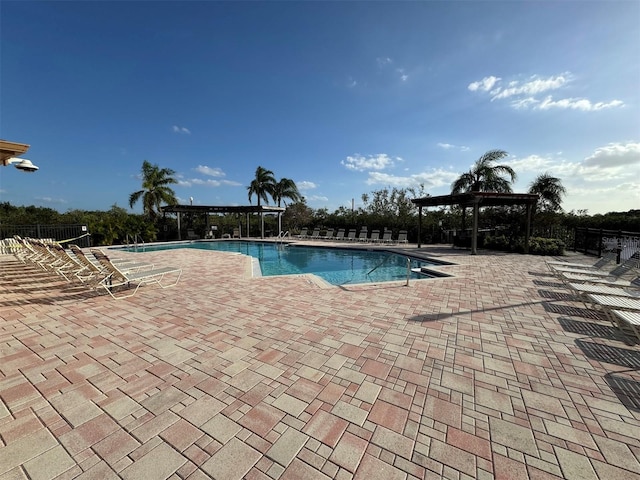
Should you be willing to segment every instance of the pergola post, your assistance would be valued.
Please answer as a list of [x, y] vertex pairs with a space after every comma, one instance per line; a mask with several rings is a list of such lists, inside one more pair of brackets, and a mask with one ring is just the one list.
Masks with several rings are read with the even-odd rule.
[[478, 229], [479, 207], [479, 200], [474, 198], [473, 207], [473, 224], [472, 228], [471, 249], [471, 255], [477, 255], [477, 243]]
[[421, 246], [421, 240], [422, 220], [422, 206], [419, 206], [419, 216], [418, 229], [418, 233], [417, 248], [420, 248]]
[[532, 206], [529, 202], [526, 205], [526, 223], [525, 238], [524, 253], [527, 254], [529, 253], [530, 234], [531, 228], [532, 210]]
[[179, 212], [177, 212], [177, 218], [178, 236], [178, 240], [181, 240], [181, 213]]

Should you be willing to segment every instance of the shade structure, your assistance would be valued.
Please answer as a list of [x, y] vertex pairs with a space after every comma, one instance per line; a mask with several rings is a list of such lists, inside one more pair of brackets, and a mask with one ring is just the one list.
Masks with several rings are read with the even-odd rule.
[[418, 247], [421, 246], [420, 240], [421, 236], [422, 212], [423, 207], [450, 205], [458, 205], [462, 207], [469, 207], [473, 208], [473, 223], [471, 253], [473, 255], [477, 254], [478, 217], [479, 207], [496, 206], [526, 205], [527, 222], [525, 240], [525, 253], [528, 253], [529, 249], [530, 228], [532, 212], [539, 198], [537, 194], [524, 194], [489, 192], [469, 192], [465, 193], [420, 198], [410, 200], [419, 207], [419, 218]]

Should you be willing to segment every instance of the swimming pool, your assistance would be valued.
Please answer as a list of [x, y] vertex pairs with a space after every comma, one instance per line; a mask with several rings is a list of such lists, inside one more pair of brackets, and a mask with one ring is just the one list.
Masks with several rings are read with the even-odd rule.
[[[226, 241], [200, 242], [138, 247], [134, 249], [124, 249], [130, 251], [151, 251], [184, 248], [190, 248], [241, 253], [258, 259], [262, 276], [269, 276], [313, 273], [334, 285], [338, 285], [406, 280], [408, 259], [412, 270], [441, 264], [385, 251], [303, 246], [251, 241], [232, 240]], [[418, 273], [411, 270], [410, 279], [422, 279], [440, 276], [430, 272]]]

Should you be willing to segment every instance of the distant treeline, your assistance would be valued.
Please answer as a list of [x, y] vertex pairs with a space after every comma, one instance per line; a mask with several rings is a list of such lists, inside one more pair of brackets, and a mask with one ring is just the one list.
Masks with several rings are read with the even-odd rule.
[[[144, 215], [130, 213], [125, 209], [115, 205], [106, 211], [71, 210], [61, 213], [51, 208], [31, 206], [15, 206], [5, 202], [0, 204], [0, 226], [76, 224], [87, 225], [95, 245], [124, 244], [128, 235], [136, 234], [146, 242], [161, 240], [173, 240], [178, 237], [176, 216], [159, 217], [155, 221]], [[326, 209], [313, 209], [307, 206], [304, 200], [289, 205], [282, 219], [282, 229], [296, 234], [303, 228], [359, 228], [366, 225], [369, 229], [409, 230], [409, 241], [416, 242], [418, 220], [417, 212], [410, 200], [412, 192], [400, 189], [385, 189], [363, 196], [364, 206], [353, 209], [342, 207], [331, 213]], [[640, 210], [636, 209], [625, 212], [611, 212], [604, 214], [588, 215], [586, 211], [562, 213], [543, 212], [535, 215], [532, 225], [539, 236], [551, 237], [558, 236], [555, 232], [562, 232], [563, 241], [575, 227], [598, 228], [631, 232], [640, 232]], [[440, 232], [461, 228], [461, 209], [448, 207], [424, 212], [422, 223], [422, 242], [437, 241], [443, 238]], [[199, 236], [204, 237], [211, 225], [215, 225], [218, 237], [225, 233], [230, 233], [247, 219], [233, 214], [209, 217], [209, 224], [202, 215], [183, 215], [181, 225], [182, 239], [187, 229], [195, 231]], [[481, 211], [480, 222], [482, 228], [513, 228], [515, 235], [522, 233], [522, 213], [512, 208], [486, 208]], [[265, 228], [268, 235], [277, 235], [277, 217], [265, 217]], [[253, 236], [259, 233], [259, 216], [252, 216], [250, 230]]]

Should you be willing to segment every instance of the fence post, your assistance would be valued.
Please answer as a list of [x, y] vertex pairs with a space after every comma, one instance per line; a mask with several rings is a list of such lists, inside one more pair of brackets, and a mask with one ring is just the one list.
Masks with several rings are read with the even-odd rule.
[[588, 226], [585, 230], [584, 243], [584, 254], [586, 255], [588, 252], [588, 241], [589, 233], [589, 229]]
[[619, 264], [621, 263], [622, 243], [622, 232], [620, 229], [618, 232], [617, 244], [617, 248], [616, 263]]
[[599, 237], [598, 247], [598, 251], [597, 255], [599, 259], [602, 255], [603, 243], [603, 230], [604, 229], [600, 228]]

